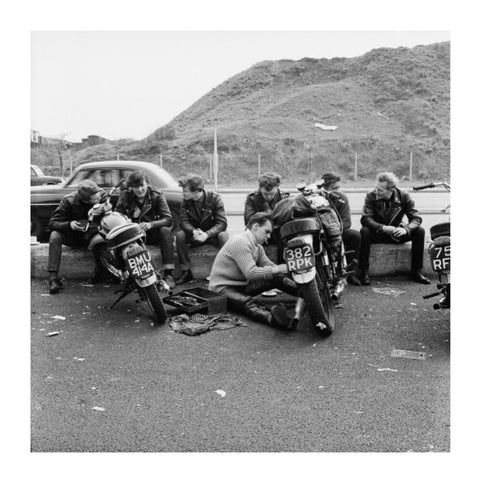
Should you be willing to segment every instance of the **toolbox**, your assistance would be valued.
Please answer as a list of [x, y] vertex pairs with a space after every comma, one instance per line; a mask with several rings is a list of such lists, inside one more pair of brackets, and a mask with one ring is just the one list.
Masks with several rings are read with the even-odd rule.
[[226, 297], [220, 294], [204, 288], [199, 287], [184, 290], [176, 294], [168, 296], [162, 299], [164, 302], [188, 314], [195, 313], [211, 314], [226, 313], [227, 311], [227, 301]]

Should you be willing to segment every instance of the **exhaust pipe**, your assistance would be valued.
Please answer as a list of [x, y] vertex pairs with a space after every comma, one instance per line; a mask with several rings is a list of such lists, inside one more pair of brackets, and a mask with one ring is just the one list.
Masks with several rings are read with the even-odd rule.
[[347, 280], [343, 278], [338, 281], [333, 290], [331, 297], [333, 300], [337, 300], [347, 291], [348, 287]]

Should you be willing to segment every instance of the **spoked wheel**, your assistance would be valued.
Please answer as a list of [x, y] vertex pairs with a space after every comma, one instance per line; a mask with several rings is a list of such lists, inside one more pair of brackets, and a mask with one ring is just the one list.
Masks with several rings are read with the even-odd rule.
[[308, 283], [302, 286], [302, 294], [311, 320], [315, 328], [320, 335], [325, 337], [329, 336], [333, 333], [335, 326], [335, 320], [334, 303], [330, 296], [326, 279], [317, 273], [315, 278]]
[[153, 284], [145, 288], [141, 288], [145, 298], [156, 318], [156, 324], [163, 324], [168, 317], [165, 307], [155, 284]]

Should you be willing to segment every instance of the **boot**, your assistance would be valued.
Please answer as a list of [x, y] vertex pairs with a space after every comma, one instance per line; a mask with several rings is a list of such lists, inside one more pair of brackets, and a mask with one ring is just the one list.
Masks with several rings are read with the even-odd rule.
[[242, 311], [247, 316], [254, 321], [260, 323], [267, 325], [272, 326], [272, 315], [270, 312], [256, 304], [252, 301], [247, 301], [249, 302], [244, 303]]
[[191, 270], [186, 270], [188, 271], [183, 271], [181, 275], [176, 279], [175, 278], [175, 283], [178, 285], [180, 285], [188, 282], [193, 280], [193, 274]]

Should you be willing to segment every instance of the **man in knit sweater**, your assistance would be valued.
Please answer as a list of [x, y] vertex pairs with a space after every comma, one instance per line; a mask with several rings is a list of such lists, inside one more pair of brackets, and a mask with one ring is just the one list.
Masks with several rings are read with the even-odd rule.
[[268, 213], [261, 212], [253, 214], [248, 222], [246, 230], [230, 238], [217, 254], [211, 271], [209, 289], [222, 294], [227, 297], [229, 308], [244, 314], [253, 320], [276, 328], [287, 329], [294, 329], [293, 322], [289, 320], [285, 308], [281, 305], [274, 306], [270, 312], [255, 303], [252, 297], [270, 289], [276, 288], [298, 297], [298, 290], [295, 282], [286, 276], [288, 272], [286, 264], [275, 265], [266, 255], [262, 244], [269, 240], [272, 230], [272, 223]]

